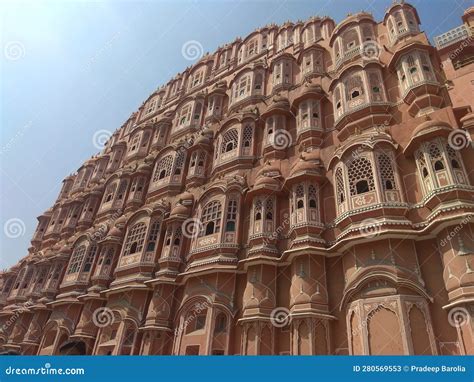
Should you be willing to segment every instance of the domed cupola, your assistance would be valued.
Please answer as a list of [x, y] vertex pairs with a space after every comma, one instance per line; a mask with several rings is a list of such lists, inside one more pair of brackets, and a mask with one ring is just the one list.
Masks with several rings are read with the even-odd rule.
[[185, 219], [189, 217], [191, 213], [191, 209], [194, 201], [194, 196], [187, 192], [184, 193], [177, 196], [177, 200], [178, 200], [173, 208], [170, 213], [169, 220], [181, 220]]
[[395, 45], [400, 42], [405, 40], [408, 37], [420, 33], [419, 27], [420, 21], [417, 11], [413, 6], [403, 1], [395, 1], [386, 12], [384, 18], [383, 23], [387, 28], [391, 45]]
[[267, 161], [264, 165], [258, 172], [253, 185], [247, 193], [247, 197], [256, 195], [264, 193], [269, 193], [280, 192], [282, 188], [282, 178], [279, 166], [277, 161]]
[[285, 182], [285, 186], [290, 186], [302, 180], [311, 178], [317, 181], [322, 181], [324, 178], [324, 168], [321, 160], [320, 153], [320, 149], [316, 149], [306, 152], [302, 152], [300, 156], [296, 161], [292, 167], [290, 173]]

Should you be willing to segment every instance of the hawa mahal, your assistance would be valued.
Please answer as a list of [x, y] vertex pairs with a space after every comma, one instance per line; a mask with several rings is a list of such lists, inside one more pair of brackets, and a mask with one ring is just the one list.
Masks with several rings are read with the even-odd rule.
[[[434, 47], [421, 29], [416, 8], [402, 1], [391, 5], [380, 22], [365, 12], [349, 15], [338, 25], [328, 16], [264, 27], [198, 58], [197, 62], [154, 92], [107, 141], [100, 153], [87, 160], [74, 174], [67, 177], [53, 206], [41, 214], [27, 256], [0, 274], [0, 351], [4, 354], [184, 355], [474, 354], [474, 176], [470, 168], [474, 163], [473, 64], [474, 8], [466, 9], [460, 26], [435, 38]], [[188, 49], [199, 49], [199, 43], [191, 41]]]

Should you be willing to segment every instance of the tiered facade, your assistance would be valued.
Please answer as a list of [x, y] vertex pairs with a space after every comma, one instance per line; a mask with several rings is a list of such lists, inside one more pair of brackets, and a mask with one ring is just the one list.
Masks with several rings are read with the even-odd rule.
[[[336, 26], [332, 19], [315, 17], [307, 21], [266, 26], [207, 55], [152, 94], [111, 138], [101, 153], [86, 161], [75, 174], [66, 178], [54, 206], [41, 215], [28, 256], [1, 274], [0, 348], [5, 353], [35, 354], [473, 354], [474, 272], [474, 177], [468, 165], [474, 163], [474, 153], [467, 136], [474, 134], [472, 100], [473, 65], [468, 63], [444, 72], [441, 56], [420, 30], [420, 20], [415, 8], [405, 2], [392, 5], [379, 23], [368, 13], [352, 14]], [[454, 81], [458, 68], [471, 83], [460, 94]], [[463, 17], [471, 37], [474, 15], [472, 7]]]

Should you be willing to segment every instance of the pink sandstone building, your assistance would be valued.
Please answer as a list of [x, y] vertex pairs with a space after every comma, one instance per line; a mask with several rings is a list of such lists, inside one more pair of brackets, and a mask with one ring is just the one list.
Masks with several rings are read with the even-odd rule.
[[474, 354], [474, 176], [471, 170], [474, 154], [470, 136], [474, 135], [473, 92], [473, 43], [474, 7], [464, 11], [463, 26], [438, 37], [434, 48], [420, 28], [420, 18], [413, 5], [395, 2], [379, 22], [366, 12], [350, 15], [337, 25], [328, 17], [264, 27], [207, 55], [156, 91], [115, 131], [101, 152], [84, 163], [74, 175], [68, 176], [54, 205], [38, 217], [38, 225], [27, 256], [0, 275], [0, 350], [5, 354], [277, 355], [336, 354]]

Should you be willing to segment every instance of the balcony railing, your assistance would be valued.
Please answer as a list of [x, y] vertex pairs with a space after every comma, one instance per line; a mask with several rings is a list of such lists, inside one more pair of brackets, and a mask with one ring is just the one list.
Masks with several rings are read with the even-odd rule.
[[349, 115], [367, 107], [374, 106], [382, 106], [389, 105], [389, 103], [385, 101], [379, 101], [359, 99], [360, 100], [354, 101], [349, 105], [352, 107], [338, 114], [336, 113], [335, 125], [345, 117]]
[[418, 29], [414, 26], [407, 27], [403, 26], [397, 29], [399, 30], [394, 34], [390, 36], [391, 40], [391, 44], [393, 45], [401, 38], [402, 38], [407, 35], [418, 32]]
[[344, 63], [361, 54], [362, 50], [362, 46], [361, 45], [357, 46], [356, 46], [345, 52], [338, 58], [336, 60], [336, 69], [337, 69]]
[[462, 25], [452, 29], [447, 32], [435, 37], [435, 42], [438, 49], [441, 49], [448, 46], [460, 41], [464, 40], [470, 36], [470, 30], [464, 25]]

